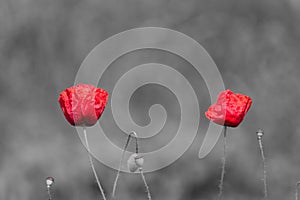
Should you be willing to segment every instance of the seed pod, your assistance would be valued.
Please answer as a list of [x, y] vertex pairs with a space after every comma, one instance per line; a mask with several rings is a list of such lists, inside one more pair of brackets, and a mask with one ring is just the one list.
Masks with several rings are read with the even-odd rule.
[[138, 169], [143, 167], [144, 159], [142, 155], [134, 153], [135, 154], [132, 154], [129, 158], [127, 162], [128, 168], [130, 172], [136, 172]]

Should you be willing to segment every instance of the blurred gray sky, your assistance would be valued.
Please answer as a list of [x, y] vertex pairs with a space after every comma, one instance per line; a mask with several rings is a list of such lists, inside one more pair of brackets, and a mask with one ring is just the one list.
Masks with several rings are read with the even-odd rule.
[[[300, 70], [299, 66], [300, 38], [300, 0], [241, 0], [213, 1], [195, 0], [185, 1], [133, 0], [119, 1], [115, 0], [105, 1], [94, 0], [80, 1], [63, 0], [59, 1], [31, 0], [2, 0], [0, 4], [0, 64], [1, 68], [0, 81], [0, 123], [2, 128], [0, 144], [0, 199], [11, 200], [24, 200], [47, 199], [44, 180], [48, 176], [54, 176], [56, 181], [53, 193], [54, 199], [95, 199], [100, 197], [88, 164], [87, 154], [80, 141], [75, 129], [66, 122], [57, 103], [57, 99], [60, 92], [73, 84], [78, 69], [85, 56], [100, 42], [115, 34], [135, 27], [156, 26], [177, 30], [193, 38], [205, 47], [216, 63], [223, 77], [226, 87], [236, 92], [247, 94], [253, 98], [253, 105], [244, 121], [238, 128], [229, 130], [228, 167], [225, 180], [224, 199], [260, 199], [262, 195], [262, 166], [255, 134], [257, 128], [263, 128], [265, 132], [264, 140], [268, 165], [270, 200], [293, 199], [294, 183], [300, 179], [300, 130], [299, 126]], [[175, 200], [212, 199], [216, 197], [222, 150], [221, 142], [205, 160], [198, 160], [197, 155], [208, 121], [204, 118], [201, 124], [199, 134], [191, 148], [177, 162], [162, 170], [146, 175], [152, 192], [155, 199]], [[153, 88], [150, 92], [145, 86], [132, 98], [133, 118], [141, 123], [147, 122], [145, 106], [157, 101], [171, 102], [168, 108], [170, 120], [168, 133], [153, 141], [142, 141], [145, 151], [154, 147], [163, 145], [173, 136], [172, 132], [178, 119], [177, 104], [172, 95], [160, 88]], [[137, 62], [155, 61], [179, 68], [187, 75], [200, 94], [201, 116], [210, 104], [207, 89], [202, 79], [194, 74], [189, 65], [176, 56], [156, 51], [134, 52], [121, 58], [112, 64], [112, 68], [124, 65], [128, 67]], [[121, 174], [120, 185], [118, 192], [120, 199], [147, 199], [139, 176]], [[110, 193], [115, 172], [100, 163], [95, 163], [106, 191]], [[118, 145], [124, 145], [108, 112], [106, 110], [100, 123], [105, 123], [105, 128], [113, 132], [111, 138]], [[152, 99], [146, 98], [154, 91], [162, 97]], [[109, 80], [103, 80], [103, 85], [111, 87]]]

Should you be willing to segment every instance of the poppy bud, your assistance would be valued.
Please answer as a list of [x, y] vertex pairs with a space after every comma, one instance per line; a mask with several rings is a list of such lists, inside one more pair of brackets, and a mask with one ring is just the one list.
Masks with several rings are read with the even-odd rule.
[[143, 167], [144, 159], [142, 155], [134, 153], [135, 154], [132, 154], [129, 158], [127, 162], [128, 168], [130, 172], [136, 172], [138, 169]]
[[264, 134], [263, 130], [259, 129], [257, 132], [257, 136], [258, 140], [261, 140]]
[[46, 183], [47, 187], [53, 186], [52, 185], [54, 182], [54, 178], [52, 177], [47, 177], [46, 179]]

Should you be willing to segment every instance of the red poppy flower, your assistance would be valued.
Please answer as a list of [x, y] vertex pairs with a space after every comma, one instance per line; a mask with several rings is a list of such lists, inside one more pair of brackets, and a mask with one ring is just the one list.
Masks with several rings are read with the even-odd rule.
[[74, 126], [91, 126], [95, 124], [102, 114], [105, 108], [108, 98], [108, 93], [103, 89], [94, 87], [93, 85], [85, 84], [79, 84], [69, 88], [61, 92], [58, 100], [65, 117], [70, 124]]
[[244, 117], [248, 111], [252, 103], [252, 99], [248, 96], [241, 94], [234, 94], [231, 90], [227, 90], [220, 93], [217, 102], [209, 107], [208, 111], [205, 114], [207, 118], [216, 123], [221, 125], [233, 127], [237, 127], [242, 121]]

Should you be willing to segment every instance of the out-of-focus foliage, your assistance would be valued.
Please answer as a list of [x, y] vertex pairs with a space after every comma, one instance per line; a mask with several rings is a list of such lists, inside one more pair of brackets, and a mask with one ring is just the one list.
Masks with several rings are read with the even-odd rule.
[[[85, 1], [71, 0], [48, 1], [44, 0], [2, 0], [0, 4], [0, 95], [0, 123], [1, 127], [0, 154], [0, 200], [36, 200], [47, 199], [44, 180], [48, 176], [55, 176], [54, 199], [67, 199], [78, 200], [99, 198], [99, 193], [89, 168], [86, 152], [81, 143], [75, 129], [69, 126], [59, 109], [57, 99], [59, 92], [73, 84], [76, 73], [83, 59], [95, 45], [112, 35], [131, 28], [146, 26], [159, 26], [174, 29], [189, 35], [203, 45], [213, 58], [223, 76], [226, 87], [236, 92], [245, 93], [253, 98], [253, 105], [244, 121], [238, 128], [229, 130], [229, 151], [227, 171], [225, 180], [224, 199], [260, 199], [263, 194], [261, 178], [262, 174], [262, 166], [255, 134], [257, 128], [263, 128], [265, 132], [264, 140], [268, 167], [270, 199], [279, 200], [293, 198], [294, 183], [300, 179], [300, 130], [299, 126], [300, 94], [300, 56], [300, 2], [296, 0], [241, 0], [213, 1], [195, 0], [188, 1], [134, 0], [119, 1], [89, 0]], [[199, 160], [197, 155], [203, 136], [200, 126], [199, 135], [190, 149], [177, 162], [162, 170], [146, 175], [154, 199], [175, 200], [213, 199], [216, 195], [220, 168], [220, 157], [222, 153], [221, 142], [205, 160]], [[140, 176], [135, 175], [121, 174], [118, 195], [121, 199], [147, 199]], [[115, 171], [97, 162], [97, 167], [106, 192], [110, 193]], [[201, 105], [201, 116], [210, 103], [207, 96]], [[208, 95], [203, 81], [199, 87], [199, 91], [203, 91], [203, 97]], [[207, 125], [208, 121], [202, 117], [204, 129]], [[146, 143], [151, 147], [151, 140]], [[177, 120], [175, 111], [173, 118]], [[105, 112], [102, 120], [105, 121]], [[118, 145], [123, 145], [121, 140]]]

